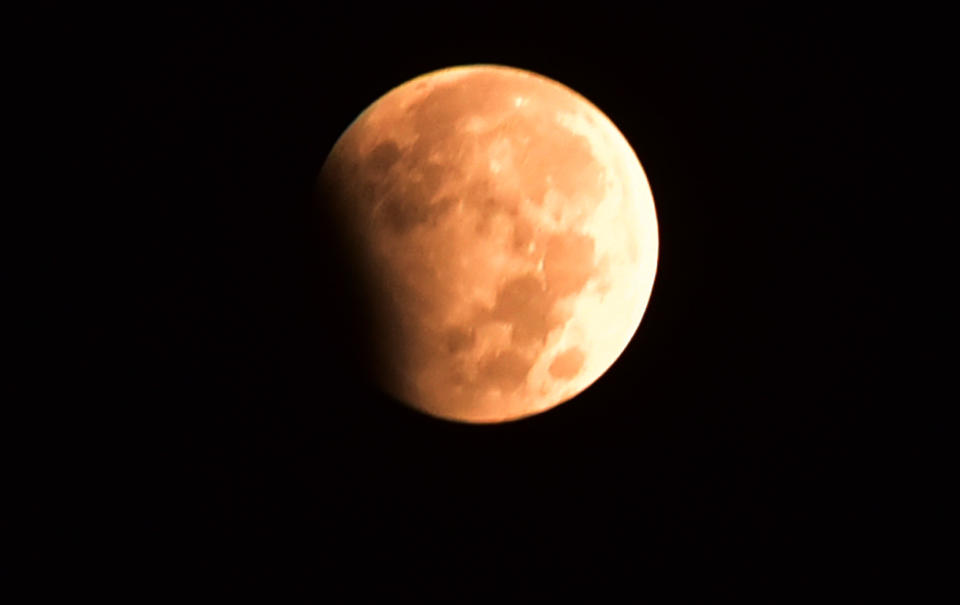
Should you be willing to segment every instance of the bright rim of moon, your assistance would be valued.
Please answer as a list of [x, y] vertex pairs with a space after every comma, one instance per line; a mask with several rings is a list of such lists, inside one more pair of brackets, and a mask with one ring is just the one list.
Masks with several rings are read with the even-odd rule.
[[388, 367], [378, 375], [383, 390], [427, 414], [455, 421], [487, 423], [517, 419], [545, 411], [581, 393], [607, 371], [625, 349], [640, 324], [652, 290], [658, 257], [658, 229], [653, 197], [643, 169], [625, 137], [598, 108], [566, 86], [528, 71], [496, 65], [467, 65], [430, 72], [394, 88], [362, 112], [337, 141], [320, 172], [320, 182], [345, 231], [359, 244], [388, 317]]

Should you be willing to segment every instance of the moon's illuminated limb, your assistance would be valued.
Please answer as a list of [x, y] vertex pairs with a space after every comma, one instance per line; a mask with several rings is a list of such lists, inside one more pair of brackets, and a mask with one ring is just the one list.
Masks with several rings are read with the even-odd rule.
[[370, 264], [395, 336], [388, 352], [393, 370], [382, 375], [383, 388], [403, 401], [435, 416], [470, 422], [498, 422], [534, 414], [574, 397], [600, 377], [622, 353], [638, 327], [652, 290], [658, 251], [657, 221], [649, 184], [635, 154], [614, 124], [591, 103], [563, 85], [530, 72], [500, 66], [478, 65], [446, 69], [420, 76], [388, 92], [360, 115], [335, 144], [321, 172], [321, 184], [349, 232], [355, 236]]

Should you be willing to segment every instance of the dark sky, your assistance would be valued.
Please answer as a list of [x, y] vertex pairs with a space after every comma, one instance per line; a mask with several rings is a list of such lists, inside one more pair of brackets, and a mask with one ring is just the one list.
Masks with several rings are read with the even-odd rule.
[[[862, 19], [831, 13], [675, 12], [605, 9], [559, 17], [492, 7], [442, 12], [401, 3], [385, 12], [374, 6], [332, 10], [316, 8], [265, 13], [234, 9], [83, 16], [93, 28], [62, 19], [75, 51], [48, 51], [62, 59], [61, 89], [85, 112], [75, 126], [91, 143], [64, 150], [94, 163], [103, 180], [86, 179], [61, 225], [76, 243], [61, 264], [72, 295], [67, 316], [77, 334], [61, 351], [71, 383], [93, 392], [88, 420], [97, 427], [85, 443], [104, 455], [96, 480], [76, 480], [99, 525], [76, 512], [70, 521], [89, 544], [110, 546], [104, 568], [136, 590], [303, 590], [314, 595], [401, 596], [424, 592], [453, 603], [472, 595], [488, 602], [623, 589], [635, 601], [756, 594], [777, 603], [804, 594], [857, 595], [882, 583], [874, 564], [886, 538], [878, 529], [882, 444], [877, 415], [892, 305], [878, 284], [872, 219], [891, 210], [868, 199], [866, 153], [877, 143], [866, 118], [865, 69], [871, 50]], [[646, 316], [625, 354], [592, 388], [544, 415], [499, 426], [465, 426], [424, 417], [380, 396], [349, 361], [349, 305], [338, 296], [336, 270], [311, 206], [314, 178], [335, 139], [362, 109], [392, 87], [431, 69], [473, 62], [501, 63], [539, 72], [582, 93], [616, 122], [642, 161], [656, 201], [662, 243], [658, 274]]]

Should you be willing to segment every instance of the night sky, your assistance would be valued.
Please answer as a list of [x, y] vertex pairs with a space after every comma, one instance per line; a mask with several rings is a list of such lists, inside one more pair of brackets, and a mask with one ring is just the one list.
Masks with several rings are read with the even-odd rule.
[[[265, 13], [237, 9], [81, 16], [96, 26], [63, 28], [78, 41], [63, 57], [62, 86], [87, 113], [75, 127], [93, 143], [65, 148], [97, 166], [103, 178], [82, 180], [62, 221], [67, 314], [71, 337], [58, 351], [71, 392], [92, 392], [82, 418], [94, 426], [79, 446], [99, 453], [90, 479], [72, 479], [79, 506], [66, 519], [85, 544], [62, 555], [82, 563], [103, 547], [110, 553], [84, 580], [108, 579], [136, 592], [279, 591], [378, 602], [424, 594], [447, 602], [555, 600], [555, 596], [625, 594], [624, 602], [718, 600], [747, 593], [774, 602], [819, 595], [855, 597], [882, 584], [879, 497], [884, 443], [876, 410], [885, 396], [883, 348], [894, 309], [878, 282], [873, 217], [890, 211], [868, 197], [866, 153], [877, 144], [866, 117], [865, 70], [871, 47], [851, 15], [633, 10], [558, 17], [491, 6], [442, 11], [398, 3], [386, 12], [372, 6], [315, 8]], [[339, 295], [342, 276], [312, 205], [313, 183], [328, 151], [356, 115], [390, 88], [432, 69], [475, 62], [506, 64], [537, 72], [577, 90], [609, 116], [631, 143], [649, 178], [660, 223], [660, 261], [649, 308], [629, 347], [609, 371], [582, 395], [540, 416], [502, 425], [470, 426], [425, 417], [379, 394], [351, 360], [351, 301]], [[50, 500], [40, 512], [56, 517], [60, 500]]]

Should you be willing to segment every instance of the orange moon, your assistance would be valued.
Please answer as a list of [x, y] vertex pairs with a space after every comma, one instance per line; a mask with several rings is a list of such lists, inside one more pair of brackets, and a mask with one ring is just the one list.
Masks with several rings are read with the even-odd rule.
[[625, 349], [640, 324], [652, 290], [658, 258], [658, 227], [651, 189], [637, 157], [620, 131], [598, 108], [570, 88], [536, 73], [499, 65], [467, 65], [426, 73], [391, 90], [363, 111], [335, 143], [319, 174], [323, 202], [361, 259], [378, 309], [376, 380], [389, 395], [429, 415], [460, 422], [495, 423], [538, 414], [580, 394], [605, 373]]

